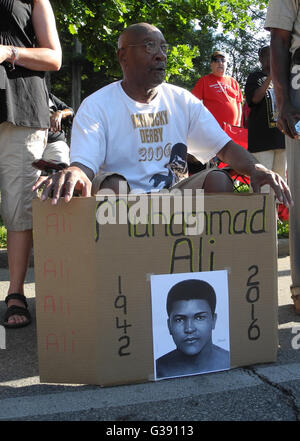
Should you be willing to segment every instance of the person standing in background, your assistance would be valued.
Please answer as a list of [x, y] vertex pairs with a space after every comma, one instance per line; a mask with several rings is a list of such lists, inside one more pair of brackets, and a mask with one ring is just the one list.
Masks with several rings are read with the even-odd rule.
[[230, 76], [226, 76], [227, 60], [227, 55], [222, 51], [216, 51], [212, 54], [210, 66], [211, 68], [211, 73], [200, 78], [195, 85], [192, 92], [196, 97], [203, 101], [204, 106], [211, 112], [218, 122], [223, 129], [223, 123], [227, 123], [240, 127], [242, 114], [242, 94], [238, 82]]
[[4, 319], [4, 327], [19, 327], [28, 325], [31, 321], [24, 292], [24, 284], [32, 243], [32, 218], [31, 205], [34, 195], [31, 189], [41, 173], [32, 166], [32, 162], [37, 158], [41, 157], [47, 141], [47, 130], [49, 126], [49, 110], [48, 93], [44, 77], [45, 71], [58, 71], [61, 65], [61, 48], [55, 22], [54, 14], [49, 0], [0, 0], [0, 146], [0, 184], [2, 204], [1, 213], [7, 232], [7, 241], [10, 282], [6, 302], [8, 307]]
[[286, 143], [288, 178], [289, 185], [291, 189], [294, 204], [290, 207], [289, 226], [290, 261], [292, 282], [291, 292], [296, 314], [300, 315], [300, 197], [300, 140], [295, 125], [300, 119], [300, 94], [299, 81], [300, 59], [300, 0], [270, 0], [269, 2], [265, 24], [265, 28], [271, 32], [271, 74], [275, 92], [278, 111], [277, 127], [286, 135]]
[[[276, 104], [273, 86], [271, 79], [270, 68], [270, 46], [265, 46], [259, 49], [258, 55], [261, 66], [261, 70], [250, 73], [246, 81], [245, 92], [247, 102], [251, 110], [248, 119], [248, 149], [258, 160], [262, 164], [267, 168], [277, 173], [284, 179], [286, 179], [286, 165], [285, 142], [284, 136], [276, 126]], [[263, 186], [261, 192], [269, 192], [269, 186]]]

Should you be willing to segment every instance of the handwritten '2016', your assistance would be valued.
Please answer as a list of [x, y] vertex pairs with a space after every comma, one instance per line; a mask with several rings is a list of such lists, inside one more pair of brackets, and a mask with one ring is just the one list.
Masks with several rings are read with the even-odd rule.
[[248, 336], [249, 340], [255, 340], [259, 339], [260, 335], [260, 328], [257, 323], [258, 318], [255, 318], [255, 303], [259, 300], [260, 292], [259, 281], [253, 281], [252, 279], [258, 274], [259, 270], [257, 265], [253, 265], [248, 268], [248, 272], [252, 272], [248, 278], [247, 283], [246, 301], [251, 304], [251, 322], [248, 328]]

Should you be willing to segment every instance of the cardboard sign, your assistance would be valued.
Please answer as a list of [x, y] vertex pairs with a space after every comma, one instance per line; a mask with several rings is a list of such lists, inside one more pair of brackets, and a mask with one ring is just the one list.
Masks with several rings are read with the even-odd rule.
[[[151, 276], [191, 273], [191, 277], [202, 272], [225, 271], [228, 278], [229, 335], [230, 343], [230, 368], [257, 363], [275, 361], [277, 350], [277, 265], [275, 205], [273, 196], [252, 194], [205, 195], [202, 215], [203, 233], [188, 235], [184, 220], [176, 224], [174, 209], [163, 223], [157, 225], [149, 215], [144, 224], [136, 224], [127, 219], [125, 223], [118, 222], [102, 225], [97, 220], [99, 209], [105, 207], [94, 198], [74, 198], [67, 204], [62, 200], [54, 207], [50, 201], [42, 202], [36, 199], [33, 203], [35, 271], [38, 344], [40, 379], [44, 382], [110, 385], [155, 380], [152, 319]], [[130, 203], [119, 199], [113, 208], [130, 207]], [[166, 196], [157, 196], [162, 201]]]

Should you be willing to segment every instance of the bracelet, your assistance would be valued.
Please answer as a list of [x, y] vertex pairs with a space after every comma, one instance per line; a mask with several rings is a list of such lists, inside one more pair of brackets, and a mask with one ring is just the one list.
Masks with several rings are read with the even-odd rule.
[[11, 61], [12, 69], [10, 70], [15, 70], [15, 62], [19, 57], [19, 52], [17, 48], [13, 46], [11, 46], [12, 56], [11, 58], [12, 62]]

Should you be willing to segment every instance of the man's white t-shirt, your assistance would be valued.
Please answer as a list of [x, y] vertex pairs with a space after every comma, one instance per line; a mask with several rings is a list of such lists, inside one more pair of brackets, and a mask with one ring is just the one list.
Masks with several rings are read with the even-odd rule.
[[186, 90], [176, 86], [164, 83], [157, 87], [157, 96], [148, 104], [136, 102], [127, 95], [118, 81], [106, 86], [92, 94], [83, 101], [77, 113], [73, 122], [71, 145], [71, 162], [78, 162], [90, 168], [96, 174], [100, 169], [106, 172], [115, 172], [126, 178], [132, 190], [138, 190], [146, 192], [168, 188], [176, 183], [184, 173], [186, 169], [186, 155], [187, 151], [203, 163], [205, 163], [215, 156], [230, 140], [211, 114], [196, 97]]

